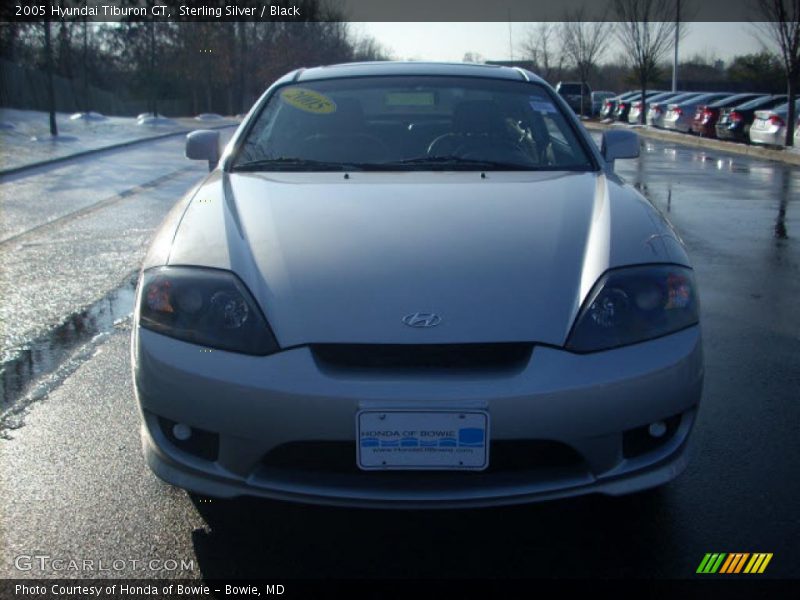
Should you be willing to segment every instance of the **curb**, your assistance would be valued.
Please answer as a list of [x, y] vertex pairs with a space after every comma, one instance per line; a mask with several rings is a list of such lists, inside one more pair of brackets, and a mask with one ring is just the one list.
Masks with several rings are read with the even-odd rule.
[[[180, 131], [165, 133], [154, 136], [139, 138], [106, 146], [84, 150], [74, 153], [45, 160], [0, 170], [0, 179], [7, 176], [16, 175], [31, 170], [66, 162], [74, 159], [104, 152], [111, 151], [149, 142], [157, 141], [180, 135], [186, 135], [195, 130], [191, 129], [187, 129]], [[222, 129], [239, 126], [237, 124], [231, 124], [227, 125], [219, 125], [211, 127], [207, 127], [204, 129]]]
[[633, 128], [616, 123], [606, 124], [595, 122], [584, 121], [583, 125], [589, 130], [602, 131], [609, 129], [623, 129], [636, 132], [642, 137], [677, 143], [684, 145], [722, 151], [724, 152], [769, 160], [800, 166], [800, 153], [793, 153], [782, 150], [724, 141], [685, 134], [672, 133], [664, 131], [655, 130], [649, 127], [639, 127]]
[[5, 246], [27, 236], [32, 233], [51, 228], [55, 225], [59, 225], [82, 217], [91, 212], [102, 209], [131, 196], [139, 194], [145, 191], [159, 186], [189, 171], [191, 167], [185, 166], [177, 170], [170, 172], [153, 179], [113, 194], [105, 199], [60, 216], [18, 233], [9, 236], [0, 240], [0, 249]]

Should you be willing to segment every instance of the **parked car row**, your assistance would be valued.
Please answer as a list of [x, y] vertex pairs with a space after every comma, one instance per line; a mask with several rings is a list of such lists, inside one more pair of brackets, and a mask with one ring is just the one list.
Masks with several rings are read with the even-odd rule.
[[[598, 116], [602, 119], [638, 124], [644, 111], [646, 124], [653, 127], [695, 134], [702, 136], [755, 144], [783, 146], [785, 139], [788, 117], [787, 95], [772, 95], [756, 93], [706, 92], [667, 92], [656, 90], [646, 92], [644, 107], [641, 98], [641, 91], [636, 90], [604, 100]], [[795, 103], [795, 114], [799, 116], [795, 126], [795, 143], [800, 143], [800, 99]]]

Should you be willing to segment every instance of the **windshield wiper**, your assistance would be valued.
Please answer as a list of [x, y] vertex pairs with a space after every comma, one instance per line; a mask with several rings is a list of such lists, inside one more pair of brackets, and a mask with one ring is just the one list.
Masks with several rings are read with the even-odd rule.
[[421, 156], [394, 161], [370, 163], [351, 163], [315, 160], [292, 157], [283, 157], [256, 160], [234, 165], [231, 170], [239, 172], [254, 171], [380, 171], [384, 170], [401, 171], [416, 167], [431, 167], [435, 170], [502, 170], [521, 171], [536, 170], [536, 166], [479, 159], [470, 159], [453, 155], [447, 156]]
[[282, 171], [286, 170], [309, 171], [349, 171], [362, 170], [370, 165], [363, 165], [356, 163], [347, 163], [328, 161], [322, 161], [292, 157], [280, 157], [276, 158], [256, 160], [234, 165], [232, 171]]
[[438, 170], [444, 170], [451, 169], [456, 170], [479, 169], [504, 170], [535, 170], [536, 166], [517, 163], [512, 163], [480, 159], [472, 159], [454, 155], [447, 155], [443, 156], [420, 156], [384, 163], [380, 163], [380, 166], [387, 167], [410, 166], [427, 166], [434, 167]]

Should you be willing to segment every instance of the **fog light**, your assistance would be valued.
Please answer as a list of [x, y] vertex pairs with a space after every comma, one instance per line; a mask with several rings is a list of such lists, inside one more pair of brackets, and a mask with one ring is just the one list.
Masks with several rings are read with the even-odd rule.
[[183, 423], [178, 422], [162, 417], [158, 417], [160, 429], [166, 439], [178, 449], [208, 461], [213, 461], [217, 460], [219, 448], [219, 434]]
[[660, 438], [666, 433], [667, 429], [667, 425], [662, 421], [658, 421], [649, 425], [648, 431], [651, 436], [655, 438]]
[[628, 458], [634, 458], [656, 450], [668, 443], [676, 433], [683, 417], [679, 414], [623, 432], [623, 457]]
[[173, 426], [172, 431], [173, 435], [176, 439], [180, 441], [184, 441], [188, 440], [192, 436], [192, 432], [191, 428], [187, 425], [182, 423], [178, 423]]

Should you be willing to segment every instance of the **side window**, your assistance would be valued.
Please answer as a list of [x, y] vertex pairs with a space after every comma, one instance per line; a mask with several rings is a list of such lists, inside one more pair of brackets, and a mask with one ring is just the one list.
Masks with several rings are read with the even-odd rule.
[[560, 126], [556, 121], [555, 117], [556, 113], [544, 113], [543, 116], [544, 121], [551, 139], [553, 139], [567, 146], [568, 142]]
[[555, 140], [565, 145], [569, 143], [564, 131], [566, 126], [561, 115], [555, 105], [547, 98], [539, 96], [532, 96], [530, 99], [530, 108], [540, 117], [535, 119], [534, 123], [546, 129], [546, 134], [542, 131], [540, 135], [543, 135], [551, 140]]
[[277, 103], [272, 100], [267, 106], [259, 117], [243, 144], [241, 152], [241, 162], [245, 162], [262, 158], [268, 153], [268, 144], [272, 131], [274, 128], [275, 116], [279, 111], [279, 107]]

